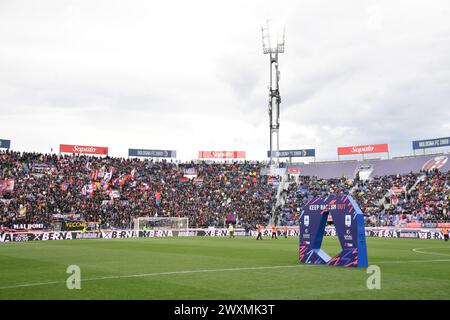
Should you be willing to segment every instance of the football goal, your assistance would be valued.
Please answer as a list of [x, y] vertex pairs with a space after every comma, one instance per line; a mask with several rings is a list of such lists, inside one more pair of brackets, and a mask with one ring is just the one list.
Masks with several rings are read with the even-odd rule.
[[184, 232], [188, 232], [189, 220], [187, 217], [141, 217], [134, 219], [134, 230], [138, 231], [147, 230], [172, 230]]

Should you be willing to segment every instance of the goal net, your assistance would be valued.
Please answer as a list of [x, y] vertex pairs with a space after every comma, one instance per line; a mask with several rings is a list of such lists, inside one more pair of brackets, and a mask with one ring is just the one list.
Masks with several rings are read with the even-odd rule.
[[134, 219], [134, 230], [138, 231], [141, 230], [174, 230], [184, 232], [188, 232], [189, 220], [187, 217], [141, 217]]

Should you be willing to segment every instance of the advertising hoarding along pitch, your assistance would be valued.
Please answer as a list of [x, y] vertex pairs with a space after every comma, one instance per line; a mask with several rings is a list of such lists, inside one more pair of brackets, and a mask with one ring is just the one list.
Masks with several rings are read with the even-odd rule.
[[212, 158], [219, 159], [226, 159], [230, 158], [232, 159], [245, 158], [246, 156], [246, 152], [244, 151], [199, 151], [198, 156], [201, 159], [208, 159]]
[[172, 158], [176, 158], [176, 151], [174, 150], [156, 150], [136, 149], [129, 149], [128, 156], [131, 157], [153, 157]]
[[441, 137], [443, 138], [439, 138], [423, 140], [412, 141], [412, 145], [414, 150], [419, 149], [431, 148], [440, 147], [450, 146], [450, 137]]
[[86, 154], [107, 155], [108, 155], [108, 147], [87, 146], [74, 145], [70, 145], [60, 144], [60, 153], [67, 153]]
[[359, 154], [376, 153], [389, 152], [389, 148], [388, 144], [375, 144], [373, 145], [356, 146], [342, 147], [338, 147], [337, 152], [338, 150], [338, 155], [350, 155]]
[[0, 140], [0, 148], [10, 149], [8, 148], [10, 148], [11, 140], [1, 139]]
[[[272, 157], [282, 157], [315, 157], [315, 149], [301, 149], [299, 150], [286, 150], [272, 151]], [[267, 154], [269, 158], [270, 156], [270, 151], [267, 151]]]

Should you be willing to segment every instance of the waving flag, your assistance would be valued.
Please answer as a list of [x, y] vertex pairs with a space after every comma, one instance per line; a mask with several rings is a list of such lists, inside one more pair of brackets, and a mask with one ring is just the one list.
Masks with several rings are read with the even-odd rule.
[[92, 196], [94, 194], [94, 190], [95, 186], [94, 183], [91, 183], [87, 185], [87, 189], [86, 190], [88, 195]]
[[106, 184], [107, 183], [111, 180], [112, 176], [112, 169], [111, 171], [107, 173], [106, 172], [102, 181], [102, 184]]
[[95, 186], [94, 183], [90, 183], [90, 184], [83, 186], [82, 191], [82, 195], [87, 196], [92, 196], [94, 194], [94, 190]]
[[106, 170], [106, 168], [104, 165], [100, 170], [98, 176], [99, 178], [103, 178], [105, 174]]
[[129, 175], [127, 175], [123, 174], [119, 179], [119, 184], [120, 186], [124, 185], [125, 182], [129, 179]]
[[198, 186], [203, 186], [203, 178], [194, 178], [194, 184]]
[[99, 174], [99, 170], [97, 169], [93, 169], [91, 172], [91, 180], [94, 181], [98, 179]]
[[189, 178], [185, 177], [181, 177], [179, 180], [180, 183], [183, 184], [187, 184], [189, 182]]
[[226, 220], [228, 222], [232, 222], [233, 224], [236, 220], [236, 217], [234, 213], [229, 213], [228, 215], [227, 213]]
[[61, 184], [60, 187], [62, 191], [67, 191], [69, 184], [70, 183], [65, 182]]
[[0, 180], [0, 194], [9, 192], [13, 192], [15, 184], [15, 180], [13, 179], [3, 179], [5, 180]]
[[155, 200], [157, 205], [159, 206], [161, 202], [161, 193], [157, 191], [156, 193], [155, 191], [155, 199], [157, 200]]
[[110, 198], [113, 199], [120, 198], [120, 191], [118, 190], [112, 190], [111, 188], [110, 193]]

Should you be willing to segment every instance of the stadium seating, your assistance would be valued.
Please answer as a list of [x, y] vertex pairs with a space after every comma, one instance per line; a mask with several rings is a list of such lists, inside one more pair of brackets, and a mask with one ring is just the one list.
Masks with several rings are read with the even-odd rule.
[[[130, 228], [134, 217], [143, 216], [156, 216], [189, 217], [190, 225], [196, 227], [223, 225], [229, 220], [244, 224], [268, 223], [277, 197], [277, 187], [272, 182], [272, 177], [260, 174], [265, 164], [258, 162], [243, 162], [227, 163], [148, 161], [133, 159], [68, 155], [63, 156], [5, 151], [0, 153], [0, 181], [14, 180], [14, 190], [0, 190], [0, 225], [7, 228], [16, 223], [40, 223], [50, 226], [54, 217], [58, 215], [78, 215], [87, 221], [98, 222], [104, 228]], [[377, 175], [368, 181], [350, 177], [336, 178], [336, 172], [355, 173], [355, 162], [343, 162], [339, 164], [318, 164], [301, 166], [302, 174], [309, 169], [312, 174], [317, 166], [330, 177], [320, 178], [309, 176], [291, 177], [287, 188], [283, 193], [280, 221], [289, 225], [297, 224], [302, 204], [312, 197], [334, 194], [352, 194], [365, 214], [367, 225], [387, 226], [410, 222], [444, 221], [449, 220], [450, 172], [433, 169], [427, 172], [418, 170], [396, 175]], [[393, 171], [392, 163], [386, 161], [386, 168]]]

